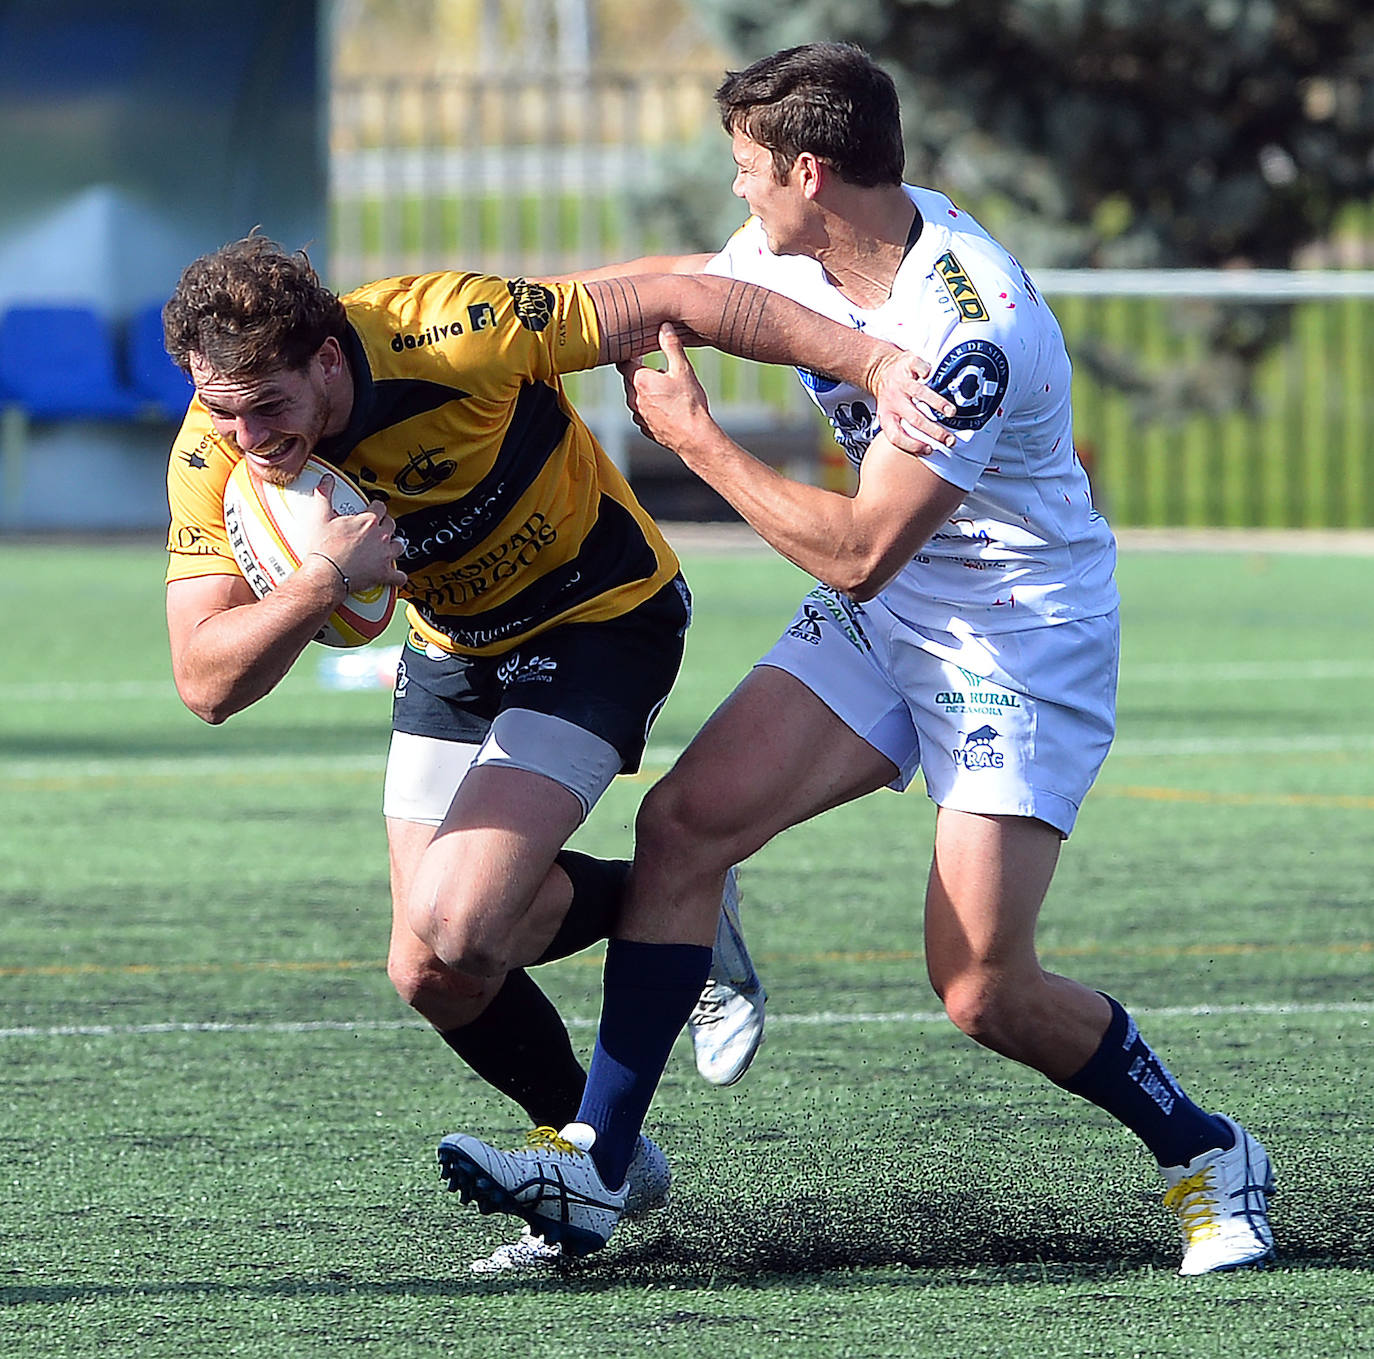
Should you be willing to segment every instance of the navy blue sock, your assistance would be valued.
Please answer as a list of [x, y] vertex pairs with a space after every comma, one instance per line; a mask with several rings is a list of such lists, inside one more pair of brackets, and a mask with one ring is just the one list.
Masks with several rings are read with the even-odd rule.
[[608, 942], [604, 967], [602, 1016], [578, 1119], [596, 1129], [597, 1137], [590, 1153], [606, 1186], [617, 1189], [623, 1183], [646, 1114], [674, 1044], [707, 981], [713, 952], [709, 947], [685, 944], [653, 944], [614, 939]]
[[1226, 1124], [1191, 1102], [1167, 1068], [1140, 1035], [1130, 1015], [1111, 996], [1104, 996], [1113, 1010], [1111, 1021], [1096, 1053], [1075, 1076], [1060, 1084], [1067, 1090], [1099, 1106], [1133, 1131], [1144, 1143], [1162, 1166], [1181, 1166], [1209, 1148], [1229, 1148], [1235, 1139]]

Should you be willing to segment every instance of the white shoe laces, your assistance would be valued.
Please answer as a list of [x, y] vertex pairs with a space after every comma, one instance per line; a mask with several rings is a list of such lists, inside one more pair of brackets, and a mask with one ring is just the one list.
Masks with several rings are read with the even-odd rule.
[[689, 1018], [689, 1023], [693, 1025], [709, 1024], [717, 1021], [722, 1017], [728, 995], [729, 988], [712, 982], [701, 994]]

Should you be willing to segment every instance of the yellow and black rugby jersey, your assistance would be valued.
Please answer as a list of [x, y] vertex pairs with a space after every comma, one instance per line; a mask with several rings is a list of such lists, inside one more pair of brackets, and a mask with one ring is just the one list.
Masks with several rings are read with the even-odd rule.
[[[558, 623], [619, 617], [650, 597], [678, 572], [675, 554], [567, 399], [559, 375], [596, 366], [601, 335], [593, 307], [581, 284], [543, 284], [456, 272], [377, 281], [343, 297], [352, 330], [346, 348], [356, 386], [350, 425], [340, 436], [322, 441], [315, 454], [341, 469], [369, 494], [386, 502], [407, 545], [399, 563], [410, 579], [404, 590], [410, 624], [428, 641], [458, 654], [498, 654]], [[240, 450], [215, 433], [207, 411], [194, 400], [172, 450], [168, 480], [170, 512], [168, 580], [238, 572], [223, 524], [222, 493]]]

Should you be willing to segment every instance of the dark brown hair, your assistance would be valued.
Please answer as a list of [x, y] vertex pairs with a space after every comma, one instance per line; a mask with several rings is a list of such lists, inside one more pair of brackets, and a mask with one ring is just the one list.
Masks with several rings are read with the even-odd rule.
[[183, 370], [188, 371], [192, 353], [201, 356], [218, 375], [233, 377], [258, 376], [279, 368], [303, 368], [330, 335], [342, 340], [348, 328], [344, 308], [338, 296], [322, 284], [304, 252], [290, 252], [266, 237], [253, 234], [194, 260], [183, 272], [174, 293], [162, 310], [166, 349]]
[[899, 102], [893, 80], [856, 45], [841, 43], [816, 43], [782, 50], [738, 72], [729, 72], [715, 95], [726, 132], [739, 131], [771, 152], [776, 177], [783, 181], [800, 152], [809, 152], [830, 165], [843, 180], [865, 188], [900, 183], [905, 160]]

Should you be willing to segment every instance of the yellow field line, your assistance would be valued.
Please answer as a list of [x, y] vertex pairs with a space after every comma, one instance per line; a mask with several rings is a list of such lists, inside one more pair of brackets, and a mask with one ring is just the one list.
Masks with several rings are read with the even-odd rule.
[[[361, 971], [383, 972], [385, 964], [381, 960], [251, 961], [234, 963], [100, 964], [73, 964], [0, 967], [0, 977], [16, 978], [109, 975], [131, 976], [252, 974], [259, 973], [319, 973]], [[1094, 957], [1167, 959], [1171, 958], [1318, 955], [1348, 956], [1374, 954], [1374, 940], [1351, 940], [1317, 944], [1304, 942], [1257, 943], [1211, 943], [1190, 945], [1119, 948], [1094, 945], [1055, 947], [1044, 950], [1046, 958], [1081, 958]], [[764, 962], [786, 964], [920, 962], [924, 956], [919, 950], [861, 950], [796, 953], [775, 951], [759, 955]], [[598, 953], [561, 960], [568, 966], [600, 967], [603, 961]]]
[[109, 965], [96, 963], [0, 967], [0, 977], [66, 977], [96, 975], [218, 975], [234, 973], [299, 972], [382, 971], [385, 966], [383, 960], [255, 961], [236, 963], [186, 963]]
[[1374, 809], [1374, 796], [1358, 795], [1302, 793], [1231, 793], [1212, 790], [1101, 784], [1094, 791], [1095, 795], [1155, 801], [1182, 802], [1215, 805], [1305, 806], [1365, 810]]

